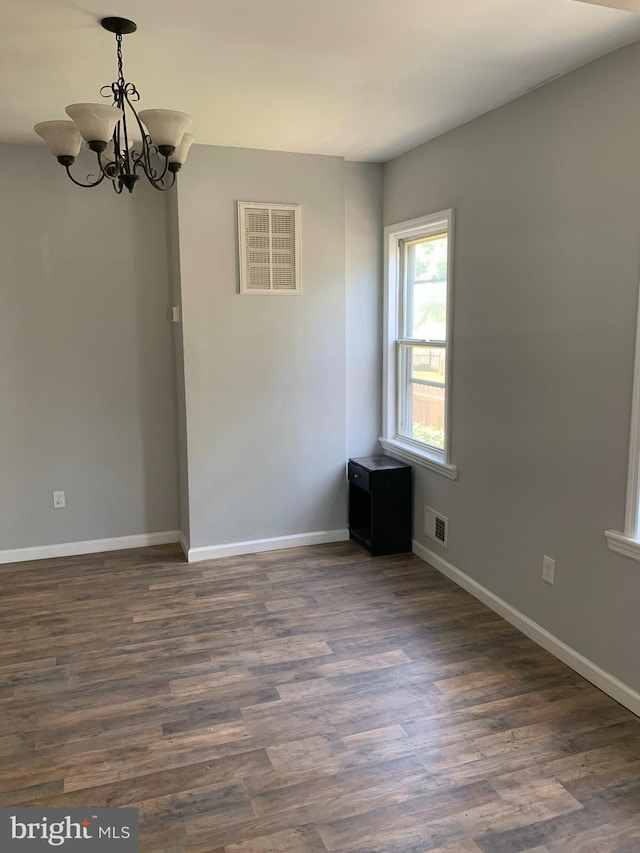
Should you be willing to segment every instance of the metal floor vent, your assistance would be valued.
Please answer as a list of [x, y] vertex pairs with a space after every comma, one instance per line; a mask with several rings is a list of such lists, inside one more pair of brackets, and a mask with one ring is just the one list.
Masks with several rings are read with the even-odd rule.
[[428, 506], [424, 506], [424, 531], [427, 536], [445, 548], [448, 548], [448, 519]]

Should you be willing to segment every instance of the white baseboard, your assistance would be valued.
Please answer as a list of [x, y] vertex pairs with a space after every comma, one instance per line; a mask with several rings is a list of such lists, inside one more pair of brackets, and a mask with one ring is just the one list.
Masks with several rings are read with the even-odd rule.
[[47, 559], [108, 551], [137, 548], [170, 543], [179, 542], [180, 531], [163, 531], [153, 533], [132, 535], [121, 537], [71, 542], [6, 550], [0, 550], [0, 564]]
[[38, 560], [125, 549], [139, 548], [168, 543], [179, 543], [188, 562], [254, 553], [262, 551], [277, 550], [317, 544], [345, 541], [349, 539], [349, 531], [345, 529], [322, 531], [278, 537], [194, 548], [190, 548], [188, 540], [181, 531], [168, 531], [111, 538], [62, 543], [16, 549], [0, 550], [0, 564]]
[[250, 540], [226, 544], [188, 548], [188, 563], [225, 557], [244, 555], [265, 551], [278, 550], [313, 545], [345, 541], [349, 539], [349, 529], [337, 529], [339, 530], [321, 531], [255, 540]]
[[640, 694], [624, 683], [566, 644], [537, 623], [458, 569], [439, 555], [414, 540], [413, 545], [414, 553], [482, 602], [539, 645], [635, 714], [640, 716]]

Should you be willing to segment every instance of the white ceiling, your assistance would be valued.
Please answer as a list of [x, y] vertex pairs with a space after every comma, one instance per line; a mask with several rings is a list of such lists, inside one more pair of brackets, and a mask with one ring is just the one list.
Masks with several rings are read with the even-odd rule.
[[[180, 0], [0, 0], [3, 26], [0, 35], [0, 140], [38, 142], [31, 128], [38, 121], [63, 117], [66, 103], [99, 100], [99, 87], [115, 79], [115, 39], [97, 23], [105, 15], [121, 15], [137, 21], [140, 30], [124, 40], [125, 75], [139, 86], [142, 108], [162, 107], [185, 110], [194, 116], [192, 129], [200, 143], [339, 155], [355, 160], [385, 160], [520, 95], [551, 77], [562, 74], [614, 49], [640, 39], [640, 15], [572, 0]], [[640, 0], [615, 0], [616, 5], [639, 8]]]
[[640, 13], [640, 0], [581, 0], [581, 2], [590, 3], [598, 5]]

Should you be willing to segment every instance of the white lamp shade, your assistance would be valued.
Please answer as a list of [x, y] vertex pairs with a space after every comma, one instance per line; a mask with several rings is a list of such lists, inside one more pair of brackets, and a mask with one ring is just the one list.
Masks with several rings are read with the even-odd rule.
[[187, 158], [189, 150], [195, 140], [195, 136], [188, 133], [184, 133], [181, 141], [173, 153], [169, 158], [169, 162], [184, 164]]
[[114, 106], [103, 104], [82, 103], [69, 105], [65, 109], [66, 113], [73, 119], [80, 134], [87, 142], [96, 141], [102, 141], [106, 143], [112, 136], [116, 125], [122, 116], [122, 110]]
[[158, 109], [142, 110], [138, 116], [147, 129], [153, 144], [157, 146], [178, 146], [182, 139], [186, 128], [192, 120], [191, 116], [185, 113], [170, 110]]
[[82, 142], [82, 138], [74, 122], [65, 120], [55, 120], [51, 121], [42, 122], [34, 126], [34, 130], [45, 142], [54, 156], [69, 156], [76, 157], [79, 153]]

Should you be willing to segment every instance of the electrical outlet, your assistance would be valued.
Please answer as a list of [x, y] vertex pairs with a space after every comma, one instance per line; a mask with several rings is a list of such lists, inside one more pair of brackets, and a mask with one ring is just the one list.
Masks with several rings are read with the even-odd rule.
[[53, 491], [53, 504], [54, 508], [64, 508], [66, 505], [65, 492], [61, 490], [62, 491]]
[[552, 558], [544, 554], [543, 560], [542, 577], [544, 581], [554, 586], [555, 580], [555, 559]]

